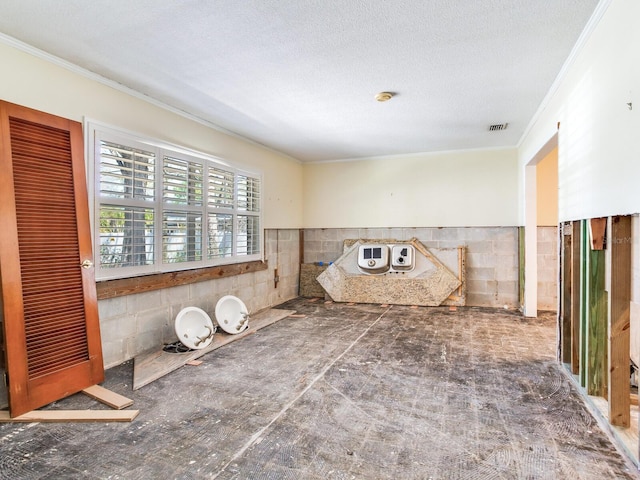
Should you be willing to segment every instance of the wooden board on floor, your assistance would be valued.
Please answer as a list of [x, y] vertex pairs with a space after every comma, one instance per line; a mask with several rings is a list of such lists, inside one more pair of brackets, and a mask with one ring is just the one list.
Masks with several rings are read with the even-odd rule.
[[241, 333], [233, 335], [222, 332], [216, 333], [212, 342], [204, 349], [191, 351], [184, 353], [171, 353], [165, 352], [161, 349], [142, 354], [134, 358], [133, 389], [138, 389], [167, 374], [183, 366], [188, 362], [204, 355], [214, 350], [253, 333], [286, 317], [295, 313], [295, 310], [268, 309], [250, 317], [249, 327]]
[[0, 422], [12, 422], [23, 423], [42, 422], [47, 423], [60, 422], [64, 423], [79, 422], [131, 422], [138, 414], [139, 410], [35, 410], [13, 418], [11, 418], [8, 411], [0, 411]]
[[98, 385], [95, 385], [82, 390], [82, 393], [112, 408], [120, 410], [132, 405], [134, 401]]

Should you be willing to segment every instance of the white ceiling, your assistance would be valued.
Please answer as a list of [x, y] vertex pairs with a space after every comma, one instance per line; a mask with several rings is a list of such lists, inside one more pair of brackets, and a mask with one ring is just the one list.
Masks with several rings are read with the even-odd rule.
[[[599, 0], [185, 0], [181, 2], [156, 0], [4, 0], [0, 1], [0, 32], [237, 134], [306, 162], [462, 149], [516, 146], [596, 7]], [[385, 104], [374, 101], [374, 94], [387, 90], [398, 94]], [[506, 131], [488, 132], [489, 124], [509, 123]]]

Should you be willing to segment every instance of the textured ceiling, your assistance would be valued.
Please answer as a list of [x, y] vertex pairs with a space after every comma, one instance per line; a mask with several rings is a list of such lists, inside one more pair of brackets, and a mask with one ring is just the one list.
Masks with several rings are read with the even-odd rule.
[[[0, 32], [240, 135], [306, 162], [461, 149], [516, 146], [596, 7], [598, 0], [185, 0], [178, 2], [157, 0], [1, 0], [0, 5]], [[398, 94], [385, 104], [374, 101], [374, 94], [387, 90]], [[506, 131], [488, 132], [489, 124], [509, 123]]]

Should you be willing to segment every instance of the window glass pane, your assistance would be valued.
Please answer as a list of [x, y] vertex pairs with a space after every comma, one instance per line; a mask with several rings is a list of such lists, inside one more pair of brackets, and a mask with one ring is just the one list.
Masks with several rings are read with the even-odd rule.
[[237, 247], [237, 255], [251, 255], [260, 253], [259, 216], [254, 216], [238, 215], [238, 222]]
[[176, 263], [196, 261], [202, 260], [202, 215], [199, 213], [177, 212], [165, 212], [163, 216], [162, 237], [162, 249], [163, 263]]
[[169, 157], [164, 157], [163, 174], [163, 200], [168, 203], [184, 205], [198, 206], [202, 206], [203, 202], [203, 166], [201, 162], [195, 162]]
[[260, 212], [260, 179], [239, 175], [238, 178], [238, 210], [253, 212]]
[[100, 205], [100, 261], [100, 268], [113, 268], [152, 265], [154, 261], [154, 232], [153, 228], [154, 218], [153, 209]]
[[210, 214], [208, 217], [208, 259], [227, 257], [233, 256], [233, 216], [230, 214]]
[[208, 177], [208, 206], [212, 208], [233, 208], [234, 194], [234, 175], [233, 173], [210, 166]]
[[154, 201], [155, 157], [154, 153], [112, 143], [100, 141], [100, 163], [99, 167], [100, 177], [100, 196], [151, 201]]

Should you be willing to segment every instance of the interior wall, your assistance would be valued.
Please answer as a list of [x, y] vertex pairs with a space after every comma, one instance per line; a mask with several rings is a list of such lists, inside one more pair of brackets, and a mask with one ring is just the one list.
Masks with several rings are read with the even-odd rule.
[[558, 275], [558, 148], [556, 145], [536, 166], [536, 201], [537, 231], [537, 306], [539, 310], [557, 310]]
[[537, 211], [537, 226], [552, 226], [554, 227], [558, 225], [558, 149], [556, 146], [552, 151], [543, 158], [543, 160], [536, 165]]
[[640, 191], [637, 187], [637, 180], [640, 176], [640, 102], [637, 98], [640, 88], [640, 59], [636, 47], [640, 42], [640, 31], [635, 23], [640, 16], [640, 3], [635, 0], [614, 0], [602, 3], [597, 13], [601, 18], [575, 57], [557, 87], [548, 97], [535, 122], [521, 143], [519, 150], [521, 177], [525, 166], [548, 140], [558, 131], [559, 211], [559, 221], [630, 214], [640, 211]]
[[263, 171], [263, 184], [264, 206], [263, 219], [265, 228], [299, 228], [302, 224], [302, 166], [298, 161], [237, 137], [230, 135], [121, 91], [81, 74], [7, 44], [0, 42], [0, 63], [2, 67], [0, 78], [0, 99], [81, 122], [86, 118], [157, 139], [220, 157], [247, 169]]
[[340, 162], [305, 164], [303, 179], [304, 222], [307, 228], [439, 227], [470, 226], [513, 226], [517, 224], [518, 179], [517, 154], [515, 149], [448, 152]]

